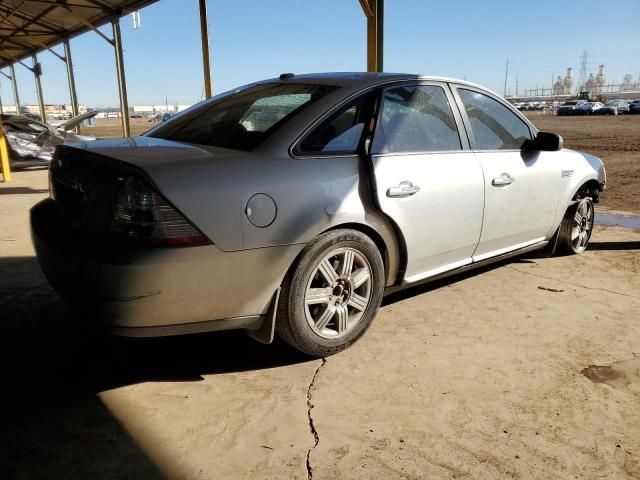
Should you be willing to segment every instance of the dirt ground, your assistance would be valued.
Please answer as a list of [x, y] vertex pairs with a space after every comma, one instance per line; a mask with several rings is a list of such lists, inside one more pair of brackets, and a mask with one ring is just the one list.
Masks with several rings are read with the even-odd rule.
[[[13, 183], [0, 184], [0, 351], [2, 374], [0, 408], [0, 479], [251, 479], [460, 478], [499, 479], [640, 478], [640, 230], [597, 226], [589, 249], [581, 256], [551, 257], [533, 255], [389, 297], [367, 335], [349, 350], [323, 360], [309, 359], [280, 343], [264, 347], [237, 332], [158, 339], [126, 339], [107, 336], [92, 328], [92, 318], [75, 315], [60, 301], [40, 273], [29, 238], [28, 208], [47, 195], [47, 171], [15, 171]], [[580, 119], [534, 119], [541, 128], [556, 121], [570, 144], [572, 134], [585, 143], [590, 137], [580, 135]], [[623, 152], [616, 162], [613, 150], [601, 150], [608, 167], [626, 162]], [[626, 203], [604, 205], [630, 211]]]
[[600, 206], [609, 209], [640, 212], [640, 115], [596, 116], [564, 116], [544, 115], [537, 112], [531, 112], [526, 115], [540, 130], [557, 133], [563, 136], [566, 147], [596, 155], [604, 161], [608, 178], [608, 186]]
[[[90, 126], [86, 125], [81, 126], [81, 133], [85, 135], [94, 136], [100, 138], [110, 138], [122, 136], [122, 128], [119, 118], [94, 119], [95, 124]], [[130, 127], [132, 136], [140, 135], [153, 127], [157, 124], [146, 118], [130, 118]]]

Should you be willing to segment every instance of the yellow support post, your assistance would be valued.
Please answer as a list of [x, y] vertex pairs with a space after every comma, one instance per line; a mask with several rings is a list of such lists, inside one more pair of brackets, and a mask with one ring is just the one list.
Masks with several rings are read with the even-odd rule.
[[367, 20], [367, 71], [372, 72], [383, 72], [383, 33], [384, 11], [384, 0], [360, 0], [360, 4]]
[[201, 38], [203, 61], [204, 85], [204, 90], [205, 98], [209, 99], [212, 95], [211, 71], [210, 64], [209, 41], [207, 19], [207, 7], [206, 0], [199, 0], [199, 5], [201, 29]]
[[377, 0], [373, 0], [368, 3], [373, 14], [371, 16], [367, 16], [367, 72], [374, 72], [379, 71], [378, 66], [378, 45], [377, 14]]
[[9, 160], [9, 153], [7, 144], [3, 128], [1, 118], [0, 121], [0, 169], [2, 173], [4, 182], [11, 181], [11, 174]]

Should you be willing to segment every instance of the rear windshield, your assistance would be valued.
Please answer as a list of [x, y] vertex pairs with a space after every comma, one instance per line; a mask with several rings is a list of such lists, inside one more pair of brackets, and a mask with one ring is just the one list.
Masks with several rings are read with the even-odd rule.
[[577, 105], [577, 102], [573, 101], [567, 101], [569, 102], [564, 102], [566, 103], [562, 104], [566, 106]]
[[333, 86], [298, 84], [280, 84], [260, 84], [229, 94], [195, 108], [160, 125], [146, 134], [151, 137], [197, 144], [249, 151], [255, 148], [267, 138], [280, 126], [311, 104], [337, 88]]

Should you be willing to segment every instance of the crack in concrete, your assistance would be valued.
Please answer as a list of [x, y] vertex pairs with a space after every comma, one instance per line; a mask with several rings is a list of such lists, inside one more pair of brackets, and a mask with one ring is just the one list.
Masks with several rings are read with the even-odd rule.
[[315, 382], [320, 370], [326, 363], [326, 358], [322, 357], [322, 363], [317, 368], [308, 387], [307, 394], [307, 403], [308, 411], [307, 409], [308, 422], [310, 431], [314, 438], [314, 445], [307, 450], [306, 464], [308, 480], [312, 480], [313, 476], [313, 469], [310, 460], [311, 451], [317, 447], [319, 443], [319, 436], [314, 424], [314, 421], [312, 415], [312, 410], [314, 407], [312, 400], [313, 389], [315, 385]]
[[596, 290], [618, 295], [619, 295], [636, 299], [640, 299], [639, 297], [629, 294], [614, 291], [596, 287], [590, 287], [575, 283], [570, 281], [548, 276], [542, 275], [536, 273], [523, 271], [512, 266], [506, 266], [509, 268], [520, 273], [531, 275], [537, 277], [560, 282], [577, 287], [590, 290]]

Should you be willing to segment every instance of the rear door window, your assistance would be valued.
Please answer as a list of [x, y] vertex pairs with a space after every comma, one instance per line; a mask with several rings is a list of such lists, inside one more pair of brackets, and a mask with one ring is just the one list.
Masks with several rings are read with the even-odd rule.
[[384, 93], [381, 113], [373, 144], [373, 153], [435, 152], [440, 151], [454, 151], [462, 149], [459, 133], [451, 107], [443, 88], [435, 85], [413, 85], [387, 89]]

